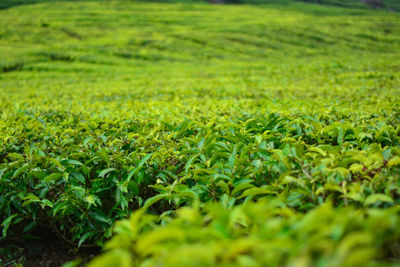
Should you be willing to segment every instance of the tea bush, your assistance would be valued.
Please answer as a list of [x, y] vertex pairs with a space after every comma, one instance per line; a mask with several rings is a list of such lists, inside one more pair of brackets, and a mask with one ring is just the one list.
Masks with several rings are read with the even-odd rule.
[[318, 265], [339, 266], [391, 264], [399, 258], [399, 212], [400, 134], [399, 75], [400, 28], [398, 14], [364, 9], [333, 8], [302, 3], [253, 6], [143, 3], [119, 1], [46, 2], [16, 6], [0, 11], [0, 85], [0, 200], [1, 242], [24, 239], [35, 233], [36, 227], [49, 229], [73, 248], [105, 245], [106, 252], [92, 262], [91, 266], [170, 265]]
[[[399, 237], [398, 222], [399, 214], [398, 207], [384, 210], [374, 209], [361, 209], [356, 211], [350, 208], [333, 209], [331, 205], [325, 204], [305, 214], [295, 213], [282, 202], [269, 200], [261, 202], [237, 206], [228, 210], [220, 205], [210, 205], [205, 208], [206, 213], [202, 214], [198, 210], [186, 207], [178, 209], [173, 217], [169, 215], [162, 216], [160, 226], [157, 216], [146, 214], [141, 210], [136, 211], [130, 219], [118, 222], [115, 228], [116, 236], [104, 247], [110, 251], [95, 259], [89, 266], [133, 266], [137, 265], [150, 266], [164, 265], [169, 266], [183, 265], [222, 266], [280, 266], [285, 265], [308, 266], [332, 266], [377, 265], [376, 258], [392, 257], [398, 247], [397, 241]], [[382, 248], [387, 249], [382, 254]]]

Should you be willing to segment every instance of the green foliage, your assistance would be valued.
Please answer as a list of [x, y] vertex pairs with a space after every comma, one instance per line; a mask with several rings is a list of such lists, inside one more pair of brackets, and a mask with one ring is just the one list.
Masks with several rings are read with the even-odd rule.
[[[363, 266], [372, 264], [374, 260], [391, 254], [390, 247], [397, 248], [400, 232], [398, 228], [399, 218], [399, 207], [384, 210], [374, 209], [360, 209], [356, 211], [351, 208], [334, 209], [331, 205], [325, 204], [305, 214], [297, 213], [280, 201], [265, 200], [257, 203], [250, 203], [227, 209], [220, 205], [207, 205], [203, 212], [188, 207], [180, 208], [172, 215], [163, 216], [160, 223], [160, 218], [145, 213], [141, 210], [136, 211], [129, 220], [122, 220], [115, 225], [115, 235], [105, 246], [106, 252], [94, 260], [88, 267], [117, 266], [217, 266], [280, 266], [285, 265], [308, 266]], [[380, 260], [381, 265], [386, 263]]]
[[168, 265], [282, 265], [287, 264], [353, 266], [376, 262], [380, 264], [399, 258], [398, 245], [400, 146], [400, 76], [399, 71], [400, 31], [398, 14], [362, 9], [342, 9], [297, 3], [263, 6], [216, 6], [201, 4], [161, 4], [120, 1], [66, 2], [17, 5], [0, 11], [0, 208], [1, 235], [3, 241], [30, 235], [37, 226], [51, 228], [62, 240], [75, 247], [101, 245], [112, 236], [113, 225], [116, 234], [106, 245], [107, 252], [92, 262], [93, 266]]

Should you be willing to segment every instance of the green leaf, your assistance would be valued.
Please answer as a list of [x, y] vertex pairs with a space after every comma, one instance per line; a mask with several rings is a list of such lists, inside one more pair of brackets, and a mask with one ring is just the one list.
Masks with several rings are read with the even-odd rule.
[[77, 260], [70, 261], [62, 265], [62, 267], [76, 267], [81, 266], [82, 262], [82, 260], [80, 259], [75, 259]]
[[40, 202], [42, 201], [36, 196], [32, 194], [30, 194], [26, 196], [22, 199], [25, 200], [22, 206], [24, 207], [25, 206], [31, 204], [29, 203]]
[[72, 165], [78, 165], [79, 166], [84, 164], [82, 163], [81, 162], [76, 160], [75, 160], [71, 159], [64, 162], [67, 164]]
[[45, 207], [47, 206], [51, 208], [53, 207], [53, 203], [49, 200], [47, 199], [43, 199], [45, 200], [41, 200], [41, 206], [44, 210], [44, 206]]
[[96, 211], [89, 212], [89, 213], [92, 217], [98, 221], [106, 223], [109, 225], [111, 225], [112, 224], [110, 219], [106, 218], [104, 214], [100, 214], [102, 213], [101, 210], [96, 209], [98, 210]]
[[239, 199], [242, 198], [249, 196], [253, 196], [252, 197], [257, 195], [272, 194], [276, 194], [276, 192], [270, 189], [266, 186], [263, 186], [259, 188], [252, 188], [248, 189], [245, 191], [243, 193], [239, 198]]
[[43, 181], [48, 182], [55, 180], [57, 180], [59, 178], [63, 177], [63, 174], [61, 173], [53, 173], [49, 175], [44, 178], [43, 177]]
[[109, 158], [108, 154], [106, 150], [100, 150], [98, 153], [98, 154], [103, 161], [108, 163], [109, 162]]
[[8, 216], [2, 223], [1, 225], [3, 226], [2, 235], [3, 238], [5, 238], [7, 234], [7, 231], [13, 219], [18, 216], [17, 214], [13, 214], [13, 215]]
[[129, 181], [128, 184], [128, 190], [132, 192], [133, 192], [134, 195], [139, 195], [139, 189], [138, 184], [134, 181]]
[[73, 172], [69, 175], [71, 175], [77, 179], [77, 180], [83, 184], [86, 184], [86, 180], [84, 175], [82, 173], [78, 172]]
[[150, 198], [148, 198], [144, 204], [144, 208], [148, 208], [152, 205], [160, 200], [165, 198], [169, 196], [169, 194], [167, 193], [162, 193]]
[[387, 164], [388, 168], [389, 167], [400, 165], [400, 157], [396, 156], [392, 158], [392, 160], [391, 158]]
[[318, 147], [311, 147], [307, 150], [318, 153], [322, 155], [324, 157], [326, 156], [326, 152], [320, 148]]
[[29, 168], [29, 164], [27, 163], [24, 164], [24, 165], [16, 170], [13, 175], [13, 178], [16, 178], [17, 177], [24, 172]]
[[130, 252], [120, 249], [114, 249], [99, 256], [94, 259], [88, 266], [89, 267], [130, 267], [134, 266]]
[[84, 202], [85, 200], [88, 204], [89, 202], [89, 208], [92, 205], [96, 206], [96, 202], [98, 199], [98, 197], [94, 195], [91, 195], [87, 196], [84, 198]]
[[87, 144], [94, 138], [90, 136], [91, 137], [87, 137], [84, 141], [83, 143], [86, 147], [87, 145]]
[[89, 232], [85, 234], [80, 238], [80, 239], [78, 243], [78, 249], [86, 239], [94, 235], [94, 232]]
[[200, 156], [200, 154], [195, 154], [197, 155], [192, 156], [185, 165], [185, 170], [186, 176], [189, 172], [189, 169], [192, 164], [193, 161], [197, 159], [196, 158]]
[[231, 195], [235, 195], [237, 193], [241, 191], [249, 188], [253, 187], [255, 186], [250, 183], [242, 183], [234, 187], [234, 189], [231, 194]]
[[392, 198], [386, 195], [382, 194], [373, 194], [371, 195], [370, 195], [365, 199], [364, 204], [366, 206], [373, 204], [374, 204], [379, 201], [381, 202], [385, 202], [392, 203], [394, 202]]
[[133, 175], [137, 174], [139, 171], [143, 166], [151, 157], [154, 154], [152, 153], [151, 153], [147, 155], [143, 158], [142, 158], [137, 167], [130, 172], [128, 176], [128, 180], [130, 180], [131, 179]]
[[104, 178], [107, 174], [116, 170], [115, 168], [110, 168], [102, 170], [99, 174], [99, 178], [100, 177]]
[[31, 222], [24, 227], [23, 232], [24, 233], [28, 232], [38, 223], [35, 221], [33, 221]]

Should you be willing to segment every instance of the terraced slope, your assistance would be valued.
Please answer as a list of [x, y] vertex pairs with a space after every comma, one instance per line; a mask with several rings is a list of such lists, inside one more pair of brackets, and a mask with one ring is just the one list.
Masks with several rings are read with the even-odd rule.
[[127, 266], [136, 264], [273, 265], [293, 264], [338, 266], [392, 263], [400, 258], [398, 246], [400, 146], [400, 76], [399, 71], [400, 31], [399, 14], [361, 9], [345, 9], [303, 4], [248, 6], [193, 4], [175, 4], [89, 1], [85, 2], [56, 2], [17, 6], [0, 11], [0, 218], [4, 244], [36, 233], [34, 229], [46, 227], [71, 247], [100, 245], [111, 236], [114, 223], [133, 214], [131, 219], [118, 222], [115, 236], [106, 246], [111, 250], [93, 262], [93, 266]]

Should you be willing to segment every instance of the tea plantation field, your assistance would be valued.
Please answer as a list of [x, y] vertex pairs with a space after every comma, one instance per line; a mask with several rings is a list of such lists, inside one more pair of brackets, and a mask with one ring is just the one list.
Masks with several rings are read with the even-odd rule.
[[0, 9], [0, 265], [24, 264], [24, 256], [12, 257], [10, 248], [44, 238], [43, 232], [51, 233], [55, 240], [47, 240], [50, 247], [56, 239], [73, 250], [102, 246], [103, 252], [88, 263], [92, 267], [133, 266], [399, 266], [400, 255], [400, 17], [398, 13], [362, 8], [344, 8], [293, 2], [258, 5], [212, 5], [205, 3], [159, 3], [124, 1], [35, 1]]

